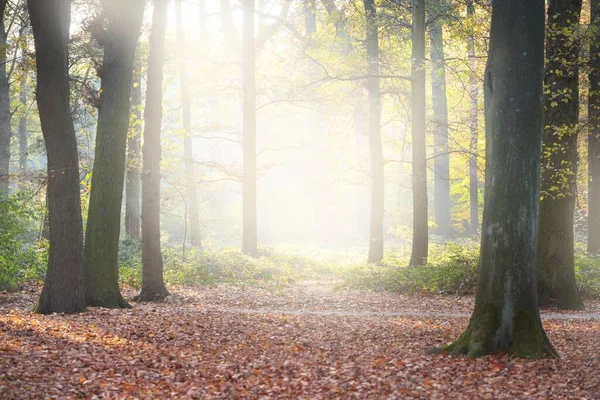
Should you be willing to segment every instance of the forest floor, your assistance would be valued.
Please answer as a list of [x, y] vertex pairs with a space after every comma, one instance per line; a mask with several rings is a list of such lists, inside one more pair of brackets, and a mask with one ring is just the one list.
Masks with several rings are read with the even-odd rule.
[[[544, 325], [549, 337], [561, 356], [559, 360], [530, 361], [510, 359], [503, 355], [493, 355], [474, 360], [444, 355], [428, 355], [426, 350], [457, 338], [465, 327], [473, 304], [472, 297], [408, 295], [335, 289], [334, 282], [305, 281], [282, 290], [271, 290], [225, 286], [190, 288], [171, 288], [172, 294], [163, 304], [132, 303], [133, 308], [126, 310], [89, 309], [85, 314], [40, 316], [31, 313], [40, 287], [26, 287], [19, 293], [0, 293], [0, 399], [74, 398], [338, 398], [581, 398], [598, 399], [600, 394], [600, 301], [589, 301], [583, 312], [560, 313], [555, 310], [544, 310]], [[125, 289], [126, 297], [132, 298], [136, 291]]]

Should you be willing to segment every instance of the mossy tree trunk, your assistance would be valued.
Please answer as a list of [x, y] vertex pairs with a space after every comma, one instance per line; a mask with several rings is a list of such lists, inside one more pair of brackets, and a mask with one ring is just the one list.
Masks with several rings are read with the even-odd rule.
[[427, 173], [425, 115], [425, 0], [413, 0], [412, 33], [412, 60], [411, 75], [412, 153], [412, 170], [413, 208], [413, 239], [410, 265], [417, 266], [426, 264], [428, 252], [428, 226]]
[[160, 173], [161, 143], [160, 139], [162, 123], [162, 95], [163, 73], [165, 53], [165, 38], [168, 0], [155, 0], [154, 5], [148, 64], [148, 73], [146, 98], [143, 155], [142, 196], [142, 261], [143, 265], [142, 288], [137, 300], [144, 301], [158, 301], [164, 299], [169, 293], [164, 283], [163, 274], [163, 260], [161, 251], [160, 234]]
[[191, 104], [189, 88], [188, 69], [186, 58], [186, 49], [183, 19], [182, 0], [176, 0], [176, 31], [178, 46], [180, 87], [181, 87], [182, 110], [184, 137], [184, 157], [187, 197], [187, 213], [189, 217], [191, 245], [200, 248], [202, 245], [199, 212], [199, 207], [194, 167], [193, 145], [191, 127]]
[[582, 305], [575, 278], [574, 261], [574, 215], [577, 185], [578, 152], [577, 148], [579, 109], [579, 22], [582, 4], [581, 0], [550, 0], [548, 4], [548, 26], [546, 32], [545, 101], [544, 128], [542, 162], [542, 173], [537, 262], [538, 298], [541, 305], [551, 305], [566, 309], [580, 309]]
[[0, 0], [0, 192], [8, 193], [9, 187], [9, 170], [11, 154], [10, 144], [12, 135], [11, 126], [10, 91], [10, 86], [7, 71], [7, 34], [4, 22], [7, 3], [7, 0]]
[[600, 38], [600, 0], [590, 0], [591, 12], [591, 20], [590, 25], [595, 33], [594, 39], [591, 43], [590, 50], [590, 68], [589, 79], [590, 83], [588, 107], [588, 114], [590, 126], [590, 130], [588, 138], [588, 178], [589, 182], [588, 203], [588, 237], [587, 248], [588, 252], [595, 254], [600, 253], [600, 45], [598, 41]]
[[371, 200], [370, 223], [370, 236], [368, 258], [368, 263], [377, 263], [382, 260], [384, 248], [383, 235], [384, 203], [384, 164], [381, 131], [381, 96], [379, 76], [379, 47], [377, 14], [374, 0], [364, 0], [364, 4], [366, 19], [366, 43], [368, 70], [367, 86], [369, 101], [369, 141], [371, 168]]
[[49, 214], [49, 259], [45, 282], [35, 311], [44, 314], [56, 312], [63, 313], [75, 313], [85, 311], [83, 252], [83, 234], [80, 197], [78, 152], [75, 132], [69, 104], [70, 95], [68, 73], [68, 48], [71, 7], [70, 0], [27, 0], [35, 44], [37, 76], [36, 96], [47, 155], [48, 182], [47, 187], [47, 202]]
[[556, 353], [546, 336], [540, 318], [537, 299], [535, 266], [540, 185], [540, 167], [543, 118], [544, 11], [544, 1], [506, 0], [495, 2], [493, 8], [489, 55], [484, 84], [486, 132], [486, 180], [481, 252], [474, 311], [465, 332], [454, 342], [437, 350], [474, 357], [494, 352], [504, 351], [514, 356], [529, 358], [556, 357]]
[[127, 159], [125, 213], [125, 228], [127, 236], [139, 243], [141, 239], [140, 232], [141, 214], [140, 216], [141, 174], [141, 144], [142, 122], [142, 64], [141, 49], [138, 47], [134, 70], [134, 75], [131, 99], [131, 106], [132, 114], [127, 144]]
[[[479, 127], [478, 121], [479, 111], [478, 105], [479, 99], [479, 81], [477, 77], [477, 57], [475, 47], [475, 39], [472, 30], [467, 37], [468, 54], [470, 74], [469, 75], [469, 95], [471, 104], [469, 122], [470, 137], [469, 150], [470, 154], [469, 159], [469, 198], [470, 212], [469, 235], [477, 235], [479, 228], [479, 197], [479, 186], [477, 166], [478, 143]], [[475, 9], [473, 0], [467, 0], [467, 17], [472, 20], [469, 22], [474, 26]]]
[[257, 247], [257, 176], [256, 169], [257, 165], [256, 144], [256, 87], [255, 66], [256, 56], [255, 43], [254, 0], [242, 0], [243, 14], [243, 39], [242, 47], [243, 69], [243, 178], [242, 187], [243, 207], [242, 250], [246, 255], [257, 256], [258, 252]]
[[436, 227], [436, 234], [444, 236], [450, 235], [451, 230], [450, 203], [450, 179], [449, 175], [450, 167], [449, 150], [448, 109], [447, 104], [445, 64], [443, 36], [443, 29], [438, 17], [429, 23], [431, 71], [431, 77], [433, 108], [434, 152], [434, 211]]
[[130, 99], [133, 77], [134, 55], [140, 32], [145, 0], [132, 0], [125, 2], [118, 0], [103, 0], [103, 23], [99, 23], [95, 32], [95, 37], [104, 50], [103, 61], [100, 71], [101, 83], [101, 99], [99, 107], [95, 150], [85, 242], [85, 268], [86, 300], [88, 305], [115, 308], [129, 307], [120, 292], [118, 282], [118, 255], [121, 209], [125, 171], [127, 137], [130, 113]]

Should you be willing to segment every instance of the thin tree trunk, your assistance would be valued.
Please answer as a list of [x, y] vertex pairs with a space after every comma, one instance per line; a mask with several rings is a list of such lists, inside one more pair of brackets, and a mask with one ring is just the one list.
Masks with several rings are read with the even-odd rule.
[[179, 55], [179, 71], [181, 87], [181, 92], [183, 116], [184, 144], [184, 156], [187, 196], [187, 203], [188, 213], [190, 220], [191, 245], [195, 247], [201, 247], [202, 243], [201, 236], [198, 199], [195, 180], [193, 150], [193, 142], [191, 136], [191, 110], [188, 73], [187, 63], [185, 57], [186, 48], [183, 21], [182, 0], [176, 0], [176, 26]]
[[86, 300], [88, 305], [115, 308], [129, 307], [120, 292], [118, 282], [118, 256], [120, 221], [125, 169], [127, 136], [131, 104], [130, 99], [133, 77], [133, 69], [135, 50], [140, 32], [145, 0], [130, 0], [126, 4], [119, 0], [104, 0], [102, 5], [108, 21], [106, 31], [99, 32], [97, 37], [104, 49], [104, 58], [100, 73], [101, 77], [101, 100], [99, 108], [95, 150], [85, 242], [85, 264]]
[[437, 19], [429, 24], [430, 48], [430, 57], [432, 65], [431, 75], [433, 107], [434, 141], [434, 205], [436, 229], [437, 234], [445, 236], [450, 234], [451, 227], [450, 204], [450, 181], [449, 174], [450, 166], [449, 159], [448, 112], [447, 103], [445, 66], [443, 36], [442, 27]]
[[20, 92], [19, 96], [20, 106], [22, 109], [22, 113], [19, 119], [18, 133], [19, 141], [19, 167], [21, 174], [26, 174], [28, 170], [28, 151], [27, 153], [28, 145], [27, 118], [27, 93], [28, 87], [27, 82], [28, 74], [26, 70], [27, 67], [24, 61], [22, 66], [23, 70], [23, 74], [20, 83]]
[[[479, 212], [479, 204], [478, 197], [479, 189], [477, 169], [478, 139], [479, 130], [478, 121], [478, 113], [479, 85], [477, 77], [477, 61], [474, 35], [470, 32], [467, 38], [469, 65], [470, 72], [469, 75], [469, 92], [471, 104], [469, 126], [471, 134], [469, 148], [470, 153], [469, 160], [469, 189], [470, 221], [469, 230], [471, 235], [476, 235], [479, 229], [479, 222], [478, 218]], [[471, 22], [474, 17], [475, 10], [473, 0], [467, 0], [467, 15]]]
[[536, 249], [538, 210], [540, 187], [540, 164], [543, 118], [543, 94], [542, 75], [544, 59], [544, 0], [506, 0], [494, 2], [489, 53], [484, 86], [487, 148], [486, 153], [486, 184], [480, 262], [474, 311], [465, 332], [453, 343], [438, 350], [467, 354], [470, 358], [506, 350], [511, 356], [531, 358], [558, 357], [545, 334], [539, 314], [536, 286]]
[[163, 299], [170, 294], [164, 285], [163, 273], [163, 260], [161, 251], [160, 234], [160, 173], [161, 143], [160, 138], [162, 123], [162, 93], [163, 73], [165, 54], [165, 35], [167, 20], [167, 12], [168, 0], [154, 0], [154, 5], [148, 64], [147, 90], [146, 95], [143, 159], [142, 210], [142, 259], [143, 265], [142, 288], [138, 300], [143, 301], [155, 301]]
[[83, 232], [80, 200], [78, 155], [76, 137], [69, 104], [68, 49], [70, 18], [70, 0], [28, 0], [28, 7], [32, 25], [36, 51], [37, 85], [36, 95], [47, 154], [48, 184], [47, 188], [49, 216], [49, 259], [45, 282], [35, 311], [39, 313], [75, 313], [85, 311], [83, 252]]
[[369, 139], [371, 163], [371, 203], [370, 226], [370, 236], [368, 258], [368, 263], [377, 263], [382, 260], [384, 246], [383, 239], [384, 199], [384, 165], [381, 132], [381, 98], [379, 77], [379, 48], [377, 15], [374, 0], [364, 0], [364, 4], [366, 19], [366, 41], [368, 68], [369, 77], [366, 83], [369, 96]]
[[8, 80], [6, 64], [7, 64], [7, 34], [4, 23], [7, 0], [0, 0], [0, 192], [8, 193], [9, 185], [9, 170], [11, 153], [10, 149], [11, 135], [12, 137], [11, 126], [10, 93], [10, 85]]
[[425, 0], [413, 0], [412, 38], [411, 100], [412, 120], [412, 149], [413, 157], [412, 161], [413, 185], [413, 239], [410, 266], [426, 265], [428, 252], [428, 220], [426, 142], [425, 121]]
[[127, 146], [128, 150], [127, 157], [126, 190], [126, 194], [125, 227], [127, 236], [139, 243], [141, 239], [140, 226], [141, 217], [140, 212], [141, 178], [141, 144], [142, 122], [142, 64], [141, 49], [138, 47], [135, 63], [131, 102], [132, 115], [130, 129]]
[[537, 273], [538, 279], [538, 297], [541, 305], [552, 305], [566, 309], [580, 309], [582, 305], [575, 279], [574, 258], [574, 215], [577, 185], [577, 173], [578, 165], [577, 142], [579, 126], [579, 40], [573, 35], [578, 35], [579, 21], [582, 4], [581, 0], [550, 0], [548, 8], [548, 25], [546, 38], [545, 103], [541, 194], [539, 224]]
[[243, 227], [242, 250], [246, 255], [257, 256], [257, 208], [256, 141], [256, 93], [255, 70], [254, 5], [254, 0], [243, 0], [243, 43], [242, 47], [243, 61], [243, 181], [242, 185], [243, 207]]
[[317, 32], [316, 8], [316, 0], [304, 0], [304, 6], [305, 28], [305, 35], [310, 36]]
[[[588, 176], [589, 182], [588, 205], [588, 234], [587, 251], [594, 254], [600, 253], [600, 45], [596, 36], [591, 43], [590, 50], [590, 72], [589, 77], [590, 83], [588, 107], [588, 113], [590, 125], [590, 132], [588, 138]], [[595, 28], [596, 35], [600, 32], [600, 0], [591, 0], [591, 26]]]

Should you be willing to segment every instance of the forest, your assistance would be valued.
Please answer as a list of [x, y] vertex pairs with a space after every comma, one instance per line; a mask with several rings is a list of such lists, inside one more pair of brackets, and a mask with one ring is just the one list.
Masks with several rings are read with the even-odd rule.
[[0, 0], [0, 399], [79, 398], [151, 399], [248, 398], [600, 398], [600, 341], [600, 0]]

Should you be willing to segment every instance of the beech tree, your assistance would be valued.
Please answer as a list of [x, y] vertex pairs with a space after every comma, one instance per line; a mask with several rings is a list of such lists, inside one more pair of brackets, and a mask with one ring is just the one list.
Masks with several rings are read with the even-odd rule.
[[146, 94], [143, 155], [142, 194], [142, 288], [138, 300], [143, 301], [155, 301], [164, 299], [169, 293], [164, 283], [163, 274], [163, 260], [161, 251], [160, 232], [160, 175], [162, 112], [162, 95], [163, 73], [165, 54], [165, 38], [168, 0], [154, 0], [154, 4], [148, 63], [147, 89]]
[[484, 84], [486, 132], [487, 143], [486, 156], [486, 181], [480, 261], [474, 310], [465, 332], [454, 342], [437, 350], [463, 354], [474, 357], [503, 350], [513, 356], [529, 358], [556, 357], [556, 353], [545, 334], [539, 314], [536, 285], [536, 251], [539, 204], [541, 147], [543, 122], [544, 1], [505, 0], [494, 2], [493, 9], [489, 51]]
[[9, 183], [9, 171], [11, 152], [10, 145], [12, 133], [11, 128], [10, 87], [7, 71], [7, 33], [4, 21], [8, 0], [0, 0], [0, 193], [8, 193]]
[[425, 0], [414, 0], [413, 5], [412, 34], [411, 98], [411, 108], [412, 152], [413, 156], [412, 163], [413, 182], [412, 186], [413, 192], [413, 239], [410, 265], [415, 266], [423, 265], [427, 262], [428, 248], [428, 227], [427, 182], [426, 134], [425, 127]]
[[579, 22], [582, 4], [581, 0], [549, 0], [548, 5], [548, 26], [546, 32], [545, 103], [542, 167], [542, 174], [537, 261], [538, 297], [541, 305], [551, 305], [567, 309], [578, 309], [582, 307], [575, 278], [574, 253], [574, 216], [577, 187], [577, 176], [578, 162], [577, 141], [579, 129], [579, 39]]
[[600, 251], [600, 46], [597, 40], [600, 34], [600, 2], [597, 0], [590, 0], [591, 14], [590, 26], [595, 39], [591, 41], [590, 50], [590, 68], [589, 79], [590, 83], [588, 105], [588, 114], [590, 127], [590, 131], [588, 137], [588, 180], [589, 184], [588, 203], [588, 226], [587, 251], [597, 255]]
[[[479, 115], [479, 81], [476, 74], [477, 68], [477, 55], [475, 49], [475, 39], [473, 33], [473, 28], [471, 28], [467, 38], [469, 73], [469, 85], [470, 109], [469, 126], [470, 132], [469, 153], [469, 199], [470, 219], [469, 230], [471, 235], [476, 235], [479, 229], [479, 186], [477, 164], [479, 125], [478, 121]], [[467, 0], [467, 15], [471, 20], [471, 24], [474, 24], [475, 9], [473, 0]]]
[[118, 252], [121, 210], [125, 170], [127, 134], [129, 125], [130, 109], [130, 99], [133, 77], [134, 55], [140, 32], [145, 0], [133, 0], [126, 2], [118, 0], [102, 0], [103, 14], [94, 27], [94, 35], [104, 50], [103, 62], [100, 70], [101, 88], [95, 151], [85, 242], [85, 268], [86, 300], [88, 305], [115, 308], [129, 307], [120, 292], [118, 282]]
[[83, 248], [83, 234], [79, 182], [79, 164], [75, 131], [70, 111], [69, 100], [70, 99], [68, 65], [69, 58], [68, 51], [71, 4], [70, 0], [28, 0], [28, 4], [35, 44], [37, 79], [36, 96], [47, 155], [47, 204], [49, 216], [49, 258], [45, 282], [35, 311], [44, 314], [56, 312], [67, 313], [75, 313], [85, 311]]

